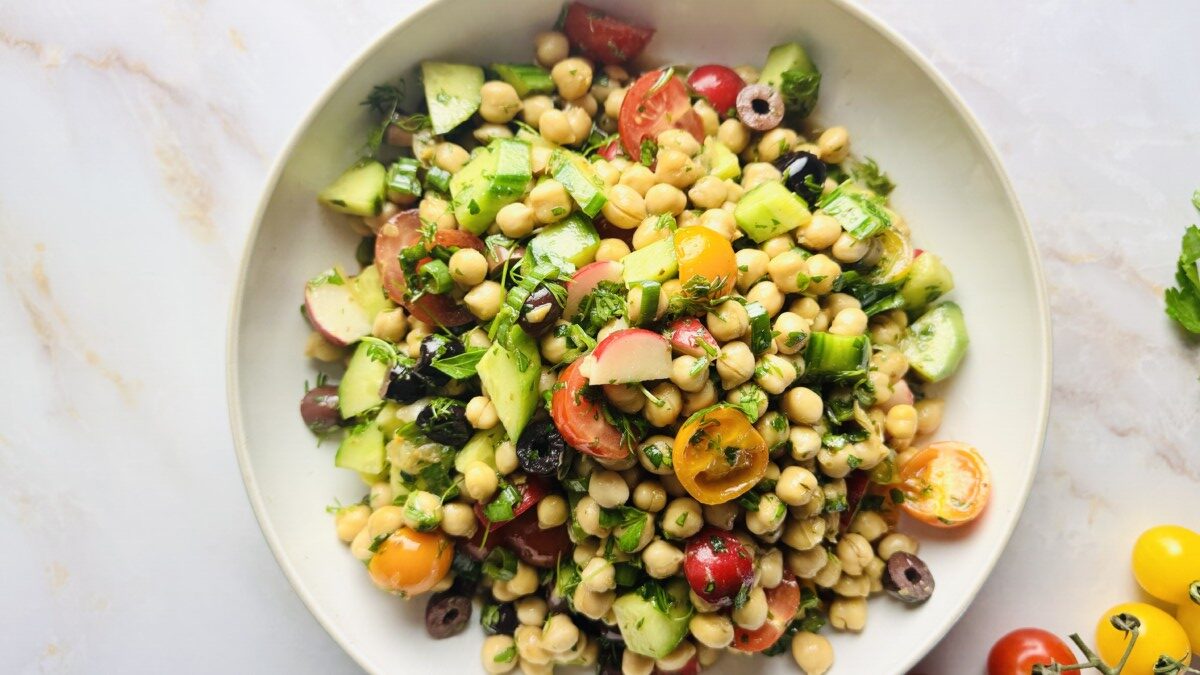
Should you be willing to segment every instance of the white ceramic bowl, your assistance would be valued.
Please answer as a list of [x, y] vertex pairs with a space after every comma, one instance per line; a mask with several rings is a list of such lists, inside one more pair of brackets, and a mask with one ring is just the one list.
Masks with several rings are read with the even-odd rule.
[[[937, 591], [927, 604], [911, 610], [883, 597], [871, 602], [868, 628], [860, 635], [830, 634], [836, 649], [836, 673], [903, 673], [932, 647], [964, 611], [999, 557], [1019, 516], [1036, 468], [1047, 415], [1050, 378], [1049, 320], [1038, 263], [1028, 229], [993, 150], [959, 99], [911, 47], [862, 11], [837, 0], [690, 0], [594, 2], [659, 30], [647, 54], [651, 62], [760, 64], [770, 45], [798, 38], [824, 73], [816, 123], [846, 125], [857, 153], [874, 157], [899, 185], [892, 203], [911, 223], [917, 245], [938, 251], [953, 270], [972, 339], [969, 357], [947, 391], [948, 404], [940, 438], [967, 440], [982, 449], [994, 473], [994, 495], [989, 509], [975, 526], [953, 533], [922, 530], [922, 554], [937, 578]], [[365, 488], [356, 476], [332, 467], [332, 447], [317, 448], [296, 411], [302, 382], [315, 374], [300, 352], [309, 329], [297, 311], [306, 278], [335, 262], [352, 265], [356, 239], [343, 218], [318, 207], [314, 194], [352, 160], [369, 122], [359, 104], [372, 85], [404, 75], [414, 84], [413, 67], [424, 58], [483, 63], [530, 60], [532, 36], [554, 23], [561, 1], [441, 0], [414, 15], [371, 45], [322, 96], [283, 152], [268, 183], [245, 254], [230, 332], [229, 395], [235, 443], [247, 490], [266, 537], [286, 575], [316, 618], [358, 663], [372, 673], [479, 672], [477, 627], [444, 642], [427, 639], [422, 624], [423, 601], [407, 603], [375, 590], [361, 566], [335, 538], [325, 505], [359, 500]], [[790, 657], [745, 660], [727, 655], [714, 671], [796, 672]]]

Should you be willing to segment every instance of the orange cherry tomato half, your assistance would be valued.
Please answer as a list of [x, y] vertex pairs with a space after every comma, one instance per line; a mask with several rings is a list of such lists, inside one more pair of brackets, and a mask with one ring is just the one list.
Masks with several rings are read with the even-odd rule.
[[697, 275], [713, 284], [722, 283], [719, 291], [714, 290], [714, 296], [726, 295], [733, 292], [737, 275], [737, 265], [735, 254], [729, 241], [713, 230], [703, 226], [696, 225], [681, 228], [674, 233], [674, 246], [679, 268], [679, 280], [685, 284]]
[[785, 571], [781, 582], [777, 587], [765, 590], [768, 606], [768, 620], [757, 629], [752, 630], [736, 627], [732, 648], [742, 652], [751, 653], [763, 651], [774, 645], [780, 638], [796, 615], [801, 604], [802, 596], [798, 583], [790, 571]]
[[742, 495], [761, 479], [765, 473], [768, 460], [768, 449], [764, 440], [741, 410], [733, 406], [721, 404], [700, 411], [691, 416], [679, 430], [674, 443], [672, 456], [675, 473], [681, 484], [692, 497], [704, 504], [712, 505], [725, 503]]
[[428, 591], [445, 577], [450, 567], [454, 553], [454, 544], [439, 531], [423, 533], [402, 526], [382, 542], [369, 563], [368, 567], [371, 579], [382, 589], [408, 598]]
[[929, 446], [906, 461], [901, 468], [899, 487], [904, 495], [903, 510], [915, 519], [933, 526], [947, 528], [960, 526], [973, 520], [981, 514], [989, 501], [991, 489], [990, 471], [985, 461], [974, 447], [958, 442], [940, 442]]

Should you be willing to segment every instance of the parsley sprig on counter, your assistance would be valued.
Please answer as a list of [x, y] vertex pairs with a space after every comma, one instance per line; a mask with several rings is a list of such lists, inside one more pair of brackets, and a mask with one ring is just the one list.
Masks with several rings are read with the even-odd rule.
[[[1200, 228], [1192, 224], [1184, 233], [1175, 277], [1177, 286], [1165, 290], [1166, 313], [1189, 332], [1200, 334], [1200, 257]], [[1192, 197], [1192, 205], [1200, 212], [1200, 190], [1196, 190]]]

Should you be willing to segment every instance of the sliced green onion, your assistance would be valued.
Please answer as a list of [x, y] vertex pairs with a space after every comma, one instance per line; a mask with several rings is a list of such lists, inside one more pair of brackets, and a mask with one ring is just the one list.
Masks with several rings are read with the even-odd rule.
[[654, 281], [644, 281], [639, 284], [641, 291], [641, 297], [639, 318], [638, 325], [643, 326], [653, 323], [657, 316], [661, 291], [661, 283]]
[[422, 193], [422, 188], [418, 176], [419, 163], [414, 158], [399, 158], [390, 167], [387, 174], [386, 184], [389, 195], [394, 196], [404, 196], [419, 197]]
[[426, 171], [425, 185], [429, 188], [444, 193], [450, 193], [449, 183], [451, 176], [449, 172], [439, 167], [431, 167]]
[[442, 294], [447, 292], [452, 288], [453, 284], [449, 269], [445, 262], [435, 259], [427, 262], [419, 270], [420, 274], [425, 281], [427, 291], [436, 294]]
[[759, 302], [750, 302], [744, 305], [749, 319], [750, 335], [750, 346], [753, 353], [757, 356], [767, 351], [773, 339], [770, 318], [764, 307]]

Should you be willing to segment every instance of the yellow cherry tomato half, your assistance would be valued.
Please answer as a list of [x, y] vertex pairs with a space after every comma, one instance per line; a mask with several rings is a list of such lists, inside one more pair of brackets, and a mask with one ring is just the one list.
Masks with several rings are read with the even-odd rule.
[[1200, 582], [1200, 534], [1181, 526], [1171, 525], [1155, 526], [1141, 534], [1135, 543], [1132, 553], [1132, 567], [1135, 578], [1144, 590], [1153, 597], [1174, 604], [1189, 602], [1189, 588], [1193, 582]]
[[713, 288], [711, 294], [714, 298], [733, 293], [737, 275], [737, 264], [734, 252], [729, 241], [715, 231], [703, 226], [696, 225], [681, 228], [674, 233], [674, 245], [679, 271], [679, 280], [686, 285], [695, 276], [702, 277], [713, 285], [720, 284], [719, 288]]
[[1177, 659], [1186, 664], [1190, 656], [1188, 637], [1181, 626], [1171, 615], [1156, 607], [1143, 603], [1126, 603], [1110, 608], [1099, 620], [1096, 631], [1096, 651], [1107, 664], [1114, 665], [1119, 662], [1133, 634], [1126, 634], [1114, 627], [1111, 620], [1113, 616], [1124, 613], [1136, 617], [1140, 623], [1139, 633], [1131, 654], [1122, 673], [1129, 675], [1152, 675], [1156, 663], [1161, 656]]
[[892, 228], [887, 228], [878, 235], [881, 257], [872, 276], [872, 280], [878, 283], [892, 283], [902, 280], [908, 273], [914, 258], [914, 250], [907, 236]]
[[710, 505], [726, 503], [745, 493], [762, 478], [766, 471], [769, 452], [765, 441], [742, 411], [735, 407], [722, 404], [699, 411], [691, 416], [679, 430], [674, 443], [672, 457], [676, 477], [688, 493], [699, 502]]
[[899, 485], [904, 497], [903, 510], [915, 519], [933, 526], [947, 528], [960, 526], [977, 518], [982, 512], [990, 499], [991, 487], [990, 469], [975, 447], [960, 442], [941, 442], [932, 444], [906, 460], [901, 468]]
[[450, 567], [454, 552], [453, 543], [438, 530], [422, 533], [402, 526], [382, 542], [369, 563], [368, 567], [371, 578], [381, 589], [407, 597], [414, 596], [429, 590], [445, 577]]
[[1188, 636], [1193, 654], [1200, 654], [1200, 602], [1189, 601], [1179, 605], [1177, 609], [1175, 617]]

